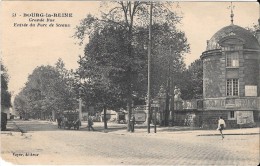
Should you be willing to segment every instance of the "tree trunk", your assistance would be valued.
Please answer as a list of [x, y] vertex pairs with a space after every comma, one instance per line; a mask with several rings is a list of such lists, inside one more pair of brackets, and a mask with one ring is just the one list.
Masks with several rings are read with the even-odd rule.
[[166, 106], [165, 111], [164, 122], [164, 126], [168, 126], [169, 118], [169, 98], [170, 98], [168, 93], [170, 92], [167, 92], [166, 95]]
[[56, 121], [56, 119], [55, 114], [56, 114], [54, 109], [53, 111], [52, 109], [52, 120], [55, 121]]
[[104, 113], [104, 129], [107, 129], [107, 120], [106, 116], [107, 112], [107, 108], [105, 106], [103, 107]]
[[171, 126], [174, 126], [174, 86], [173, 79], [172, 77], [171, 84], [171, 100], [170, 104], [171, 118]]
[[39, 119], [44, 120], [44, 114], [41, 110], [41, 118]]
[[168, 75], [167, 84], [166, 95], [165, 106], [165, 110], [164, 125], [167, 126], [168, 126], [169, 122], [169, 111], [170, 101], [170, 97], [169, 93], [171, 92], [171, 82], [170, 78], [171, 74], [170, 65], [170, 61], [169, 63]]
[[130, 97], [128, 97], [127, 106], [128, 118], [127, 127], [127, 131], [130, 131], [131, 127], [130, 125], [130, 121], [132, 113], [132, 98]]

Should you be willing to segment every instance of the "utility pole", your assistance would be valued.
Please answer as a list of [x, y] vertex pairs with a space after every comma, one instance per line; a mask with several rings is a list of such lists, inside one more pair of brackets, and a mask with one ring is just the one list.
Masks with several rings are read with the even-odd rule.
[[152, 33], [151, 35], [152, 27], [152, 11], [153, 5], [151, 1], [150, 4], [151, 2], [150, 7], [150, 14], [149, 31], [149, 35], [148, 52], [148, 100], [147, 98], [148, 102], [148, 113], [147, 128], [149, 134], [150, 132], [150, 123], [151, 119], [150, 115], [151, 111], [151, 37]]

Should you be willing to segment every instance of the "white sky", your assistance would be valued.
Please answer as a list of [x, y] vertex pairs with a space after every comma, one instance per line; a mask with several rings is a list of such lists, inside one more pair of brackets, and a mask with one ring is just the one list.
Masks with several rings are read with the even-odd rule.
[[[1, 30], [2, 34], [1, 41], [1, 53], [4, 64], [7, 68], [10, 77], [9, 90], [17, 94], [24, 85], [27, 80], [28, 75], [31, 74], [34, 68], [41, 65], [54, 65], [60, 56], [65, 63], [67, 69], [72, 69], [77, 68], [78, 55], [83, 54], [82, 48], [74, 44], [76, 40], [70, 37], [73, 35], [75, 26], [79, 24], [79, 20], [83, 18], [89, 13], [99, 13], [99, 2], [94, 2], [78, 1], [74, 2], [64, 1], [42, 1], [38, 2], [32, 1], [1, 1], [1, 14], [2, 18], [1, 23]], [[180, 29], [185, 32], [191, 47], [191, 53], [186, 55], [185, 60], [187, 66], [196, 59], [198, 59], [201, 54], [206, 48], [206, 40], [208, 40], [221, 28], [230, 24], [230, 12], [227, 8], [231, 2], [180, 2], [180, 8], [175, 10], [183, 13], [182, 25], [180, 25]], [[51, 13], [66, 12], [73, 13], [73, 18], [59, 18], [57, 22], [62, 23], [70, 23], [72, 28], [29, 28], [23, 27], [21, 28], [13, 27], [14, 22], [20, 23], [27, 22], [28, 18], [18, 17], [12, 18], [12, 13], [20, 14], [33, 12], [42, 13]], [[250, 26], [257, 23], [259, 15], [259, 8], [257, 2], [234, 2], [235, 7], [234, 12], [234, 24], [244, 27]]]

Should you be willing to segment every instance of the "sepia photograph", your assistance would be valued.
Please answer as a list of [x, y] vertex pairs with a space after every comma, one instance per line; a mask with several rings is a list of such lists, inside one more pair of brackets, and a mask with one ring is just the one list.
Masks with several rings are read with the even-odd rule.
[[0, 16], [1, 108], [1, 146], [0, 165], [237, 165], [260, 165], [260, 15], [260, 4], [255, 1], [123, 1], [4, 1], [0, 3]]

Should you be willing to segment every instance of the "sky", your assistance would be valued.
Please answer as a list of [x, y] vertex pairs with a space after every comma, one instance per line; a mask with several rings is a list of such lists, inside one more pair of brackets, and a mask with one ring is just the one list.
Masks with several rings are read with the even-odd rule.
[[[10, 78], [9, 85], [9, 89], [15, 96], [24, 86], [28, 77], [37, 66], [46, 65], [53, 65], [57, 62], [58, 58], [62, 58], [67, 69], [76, 69], [78, 66], [77, 62], [78, 56], [83, 54], [83, 48], [76, 44], [77, 40], [71, 37], [75, 31], [75, 27], [79, 24], [80, 20], [90, 13], [96, 15], [101, 12], [99, 11], [100, 2], [96, 1], [35, 1], [1, 1], [1, 8], [1, 54], [2, 60], [8, 71]], [[206, 48], [206, 41], [210, 39], [218, 30], [225, 26], [230, 25], [230, 9], [227, 9], [231, 2], [179, 2], [179, 8], [172, 7], [175, 11], [183, 16], [182, 23], [178, 25], [179, 29], [185, 32], [191, 49], [190, 53], [185, 55], [185, 62], [187, 66], [195, 60], [199, 58], [201, 54]], [[247, 27], [257, 23], [259, 16], [259, 5], [255, 2], [233, 2], [234, 7], [234, 24], [238, 25], [242, 27]], [[70, 24], [70, 27], [15, 27], [14, 24], [27, 23], [33, 23], [37, 24], [43, 22], [34, 22], [34, 20], [29, 21], [29, 17], [22, 17], [26, 14], [32, 13], [72, 13], [74, 17], [55, 18], [55, 23], [64, 24]], [[31, 18], [37, 19], [35, 16]]]

